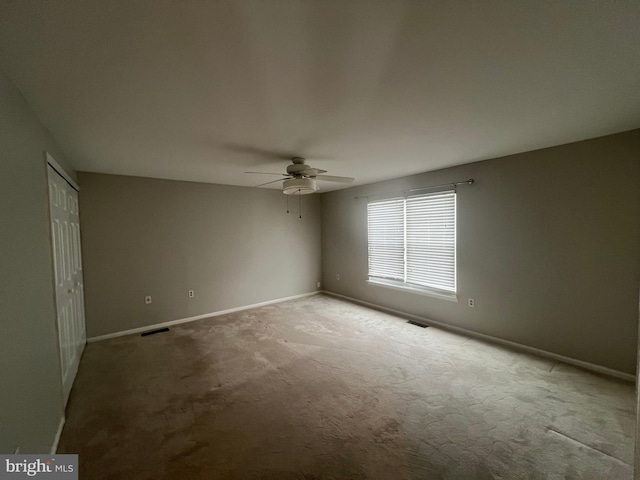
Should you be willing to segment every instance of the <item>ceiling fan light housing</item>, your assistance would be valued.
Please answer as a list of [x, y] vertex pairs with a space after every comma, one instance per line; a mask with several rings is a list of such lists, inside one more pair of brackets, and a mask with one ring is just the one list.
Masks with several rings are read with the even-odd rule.
[[287, 195], [302, 195], [309, 194], [313, 193], [317, 191], [317, 187], [315, 179], [309, 178], [295, 178], [283, 181], [283, 193]]

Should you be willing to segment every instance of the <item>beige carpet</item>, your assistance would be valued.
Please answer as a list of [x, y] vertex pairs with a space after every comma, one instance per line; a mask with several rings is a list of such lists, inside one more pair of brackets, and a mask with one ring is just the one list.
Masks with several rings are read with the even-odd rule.
[[129, 336], [88, 345], [71, 396], [59, 453], [79, 453], [81, 479], [631, 479], [634, 426], [634, 385], [596, 375], [566, 365], [515, 352], [433, 328], [422, 329], [400, 319], [327, 296], [317, 296], [172, 327], [170, 332], [147, 337]]

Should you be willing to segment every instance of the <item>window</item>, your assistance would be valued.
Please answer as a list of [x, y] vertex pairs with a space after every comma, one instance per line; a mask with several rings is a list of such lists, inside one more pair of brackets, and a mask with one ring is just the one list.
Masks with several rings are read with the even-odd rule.
[[456, 291], [456, 196], [455, 191], [445, 191], [426, 195], [421, 195], [370, 202], [367, 207], [368, 227], [368, 244], [369, 280], [376, 283], [450, 296], [454, 296]]

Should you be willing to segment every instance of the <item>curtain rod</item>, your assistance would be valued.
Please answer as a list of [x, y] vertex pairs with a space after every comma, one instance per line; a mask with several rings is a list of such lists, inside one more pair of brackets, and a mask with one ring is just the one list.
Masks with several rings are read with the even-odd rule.
[[390, 194], [403, 193], [407, 193], [417, 191], [437, 188], [449, 186], [454, 187], [454, 188], [459, 185], [472, 185], [475, 181], [472, 177], [470, 179], [463, 181], [442, 184], [425, 187], [415, 188], [407, 190], [400, 191], [388, 192], [375, 193], [370, 195], [354, 196], [354, 199], [367, 198], [371, 196], [386, 195]]

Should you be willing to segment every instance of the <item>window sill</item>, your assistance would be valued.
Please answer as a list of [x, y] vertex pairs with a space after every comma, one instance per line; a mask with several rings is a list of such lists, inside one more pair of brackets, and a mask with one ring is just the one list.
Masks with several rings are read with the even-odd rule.
[[409, 293], [412, 293], [457, 303], [458, 302], [458, 298], [456, 294], [451, 294], [439, 292], [431, 289], [411, 286], [391, 281], [387, 281], [378, 279], [368, 279], [367, 283], [375, 286], [397, 290]]

